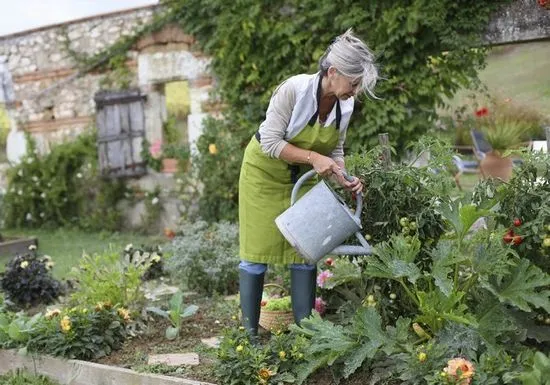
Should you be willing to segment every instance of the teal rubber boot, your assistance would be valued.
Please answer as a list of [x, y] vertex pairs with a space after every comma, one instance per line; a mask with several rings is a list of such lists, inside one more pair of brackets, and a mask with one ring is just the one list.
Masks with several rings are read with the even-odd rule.
[[253, 338], [258, 335], [258, 327], [260, 312], [260, 308], [263, 290], [264, 278], [264, 274], [251, 274], [239, 268], [239, 281], [240, 301], [243, 325]]
[[305, 270], [291, 269], [291, 300], [293, 313], [296, 324], [299, 325], [302, 319], [309, 317], [311, 314], [315, 304], [316, 282], [316, 269], [312, 270]]

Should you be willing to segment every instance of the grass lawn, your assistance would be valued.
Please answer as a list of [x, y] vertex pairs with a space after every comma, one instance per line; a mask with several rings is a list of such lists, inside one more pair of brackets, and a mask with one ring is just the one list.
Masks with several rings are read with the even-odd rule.
[[[548, 69], [550, 65], [550, 42], [544, 41], [494, 47], [487, 58], [487, 66], [479, 74], [480, 79], [487, 87], [491, 95], [497, 97], [501, 100], [509, 97], [514, 104], [528, 107], [538, 111], [550, 118], [550, 73]], [[464, 90], [457, 93], [450, 102], [451, 106], [456, 107], [464, 104], [468, 104], [470, 91]]]
[[[53, 273], [56, 278], [66, 278], [72, 267], [78, 265], [78, 261], [84, 252], [89, 254], [100, 253], [111, 250], [122, 251], [125, 246], [130, 243], [137, 245], [152, 245], [161, 244], [166, 242], [166, 238], [146, 236], [129, 233], [93, 233], [77, 230], [62, 229], [54, 230], [22, 230], [1, 230], [2, 234], [7, 237], [22, 236], [34, 236], [38, 238], [39, 248], [39, 253], [51, 256], [55, 264], [53, 269]], [[6, 262], [13, 256], [0, 256], [0, 271], [4, 271]]]

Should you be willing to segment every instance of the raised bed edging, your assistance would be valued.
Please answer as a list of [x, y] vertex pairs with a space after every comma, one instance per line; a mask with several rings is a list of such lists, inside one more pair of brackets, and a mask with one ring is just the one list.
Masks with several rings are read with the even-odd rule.
[[40, 355], [19, 355], [17, 351], [11, 350], [0, 350], [0, 374], [22, 368], [26, 368], [29, 372], [48, 376], [63, 385], [217, 385], [209, 383], [153, 374], [141, 373], [132, 370], [78, 360], [66, 360]]
[[27, 252], [30, 245], [38, 245], [38, 241], [36, 237], [24, 238], [19, 238], [13, 239], [15, 238], [5, 237], [4, 242], [0, 242], [0, 256], [7, 256], [11, 257], [17, 254], [23, 254]]

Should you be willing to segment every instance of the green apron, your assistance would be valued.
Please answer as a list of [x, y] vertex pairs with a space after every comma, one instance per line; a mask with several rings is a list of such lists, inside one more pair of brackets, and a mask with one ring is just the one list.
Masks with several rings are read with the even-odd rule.
[[[262, 151], [261, 146], [257, 138], [253, 137], [246, 149], [241, 169], [239, 184], [239, 217], [240, 259], [251, 262], [273, 264], [306, 263], [289, 244], [279, 231], [275, 223], [275, 218], [289, 207], [291, 194], [294, 184], [299, 177], [312, 168], [310, 165], [290, 165], [286, 161], [269, 157]], [[314, 151], [327, 156], [333, 151], [337, 144], [339, 136], [339, 119], [337, 119], [336, 130], [333, 125], [323, 128], [319, 123], [309, 124], [295, 137], [288, 142], [302, 149]], [[305, 194], [317, 181], [309, 179], [300, 190], [299, 196]]]

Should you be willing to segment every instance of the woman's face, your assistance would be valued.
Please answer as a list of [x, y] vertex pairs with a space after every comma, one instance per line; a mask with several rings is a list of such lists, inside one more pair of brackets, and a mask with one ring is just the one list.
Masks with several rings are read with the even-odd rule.
[[361, 79], [352, 79], [342, 74], [334, 67], [330, 67], [327, 73], [329, 79], [330, 89], [329, 91], [335, 95], [339, 99], [345, 100], [356, 95], [359, 85]]

